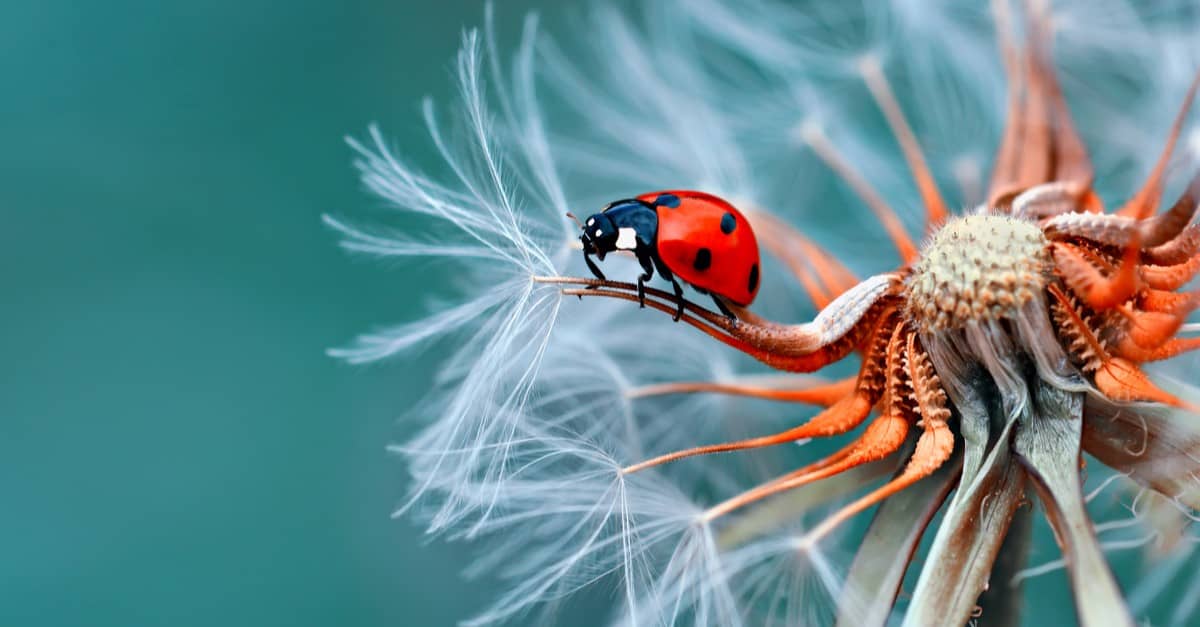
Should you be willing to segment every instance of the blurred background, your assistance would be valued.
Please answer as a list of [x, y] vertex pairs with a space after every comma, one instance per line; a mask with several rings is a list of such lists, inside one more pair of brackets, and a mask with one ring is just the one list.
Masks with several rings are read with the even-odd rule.
[[[484, 2], [316, 1], [52, 2], [0, 3], [0, 139], [0, 180], [3, 359], [0, 365], [0, 625], [445, 625], [468, 616], [492, 595], [458, 576], [468, 559], [462, 546], [428, 542], [409, 520], [388, 518], [404, 493], [404, 466], [384, 449], [406, 431], [397, 419], [428, 381], [428, 374], [411, 362], [356, 369], [336, 362], [322, 352], [374, 326], [413, 319], [424, 309], [413, 289], [438, 279], [346, 256], [320, 221], [321, 212], [352, 214], [381, 204], [361, 191], [342, 137], [377, 121], [406, 154], [431, 163], [418, 109], [424, 94], [446, 101], [452, 94], [451, 67], [463, 28], [482, 24]], [[503, 41], [514, 42], [524, 13], [539, 3], [507, 1], [496, 11]]]

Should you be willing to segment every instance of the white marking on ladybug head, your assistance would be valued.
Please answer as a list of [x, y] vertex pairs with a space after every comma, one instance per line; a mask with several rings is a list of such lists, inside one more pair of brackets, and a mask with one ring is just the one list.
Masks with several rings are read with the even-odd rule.
[[618, 237], [616, 243], [616, 248], [620, 250], [634, 250], [637, 246], [637, 241], [636, 232], [633, 228], [623, 227], [618, 230]]
[[595, 218], [589, 218], [586, 223], [587, 226], [594, 226], [595, 222]]
[[596, 237], [600, 237], [602, 234], [602, 230], [598, 229], [595, 230], [595, 235]]

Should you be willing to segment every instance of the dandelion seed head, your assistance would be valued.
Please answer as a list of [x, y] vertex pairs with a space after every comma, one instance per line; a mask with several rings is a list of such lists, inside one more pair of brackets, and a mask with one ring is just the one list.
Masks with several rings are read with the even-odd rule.
[[908, 305], [910, 314], [921, 321], [921, 327], [935, 329], [960, 329], [974, 321], [1011, 319], [1044, 288], [1050, 265], [1049, 243], [1042, 231], [1030, 222], [1006, 216], [984, 214], [956, 218], [938, 230], [921, 254], [908, 281]]

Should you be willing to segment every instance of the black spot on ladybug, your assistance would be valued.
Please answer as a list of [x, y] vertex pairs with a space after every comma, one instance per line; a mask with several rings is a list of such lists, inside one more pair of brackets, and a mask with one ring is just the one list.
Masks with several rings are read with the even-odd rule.
[[712, 261], [712, 255], [710, 249], [701, 247], [697, 252], [693, 264], [694, 269], [701, 271], [707, 270], [710, 266]]
[[753, 264], [749, 272], [748, 285], [748, 291], [752, 294], [754, 293], [759, 281], [759, 268], [757, 264]]
[[656, 197], [652, 204], [656, 206], [661, 205], [671, 208], [678, 208], [681, 202], [678, 196], [671, 194], [661, 194], [657, 197]]
[[722, 232], [727, 235], [732, 233], [735, 229], [737, 225], [736, 220], [732, 213], [725, 212], [720, 221], [720, 228]]

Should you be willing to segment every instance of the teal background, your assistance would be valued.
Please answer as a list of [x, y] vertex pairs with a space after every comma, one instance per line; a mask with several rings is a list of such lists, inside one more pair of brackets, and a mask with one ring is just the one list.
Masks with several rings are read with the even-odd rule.
[[[309, 1], [224, 0], [189, 3], [120, 0], [113, 2], [7, 2], [0, 4], [0, 275], [4, 285], [0, 388], [0, 625], [227, 625], [444, 625], [468, 616], [492, 595], [457, 576], [468, 559], [463, 547], [426, 541], [412, 522], [388, 518], [404, 491], [404, 467], [383, 448], [405, 432], [396, 420], [426, 382], [418, 363], [356, 368], [335, 363], [322, 351], [378, 324], [414, 319], [423, 305], [412, 293], [436, 278], [347, 257], [318, 218], [323, 211], [352, 215], [380, 204], [360, 190], [343, 134], [362, 134], [373, 120], [416, 159], [431, 157], [418, 117], [421, 96], [452, 97], [451, 68], [462, 28], [482, 23], [483, 2]], [[499, 12], [501, 33], [511, 44], [530, 2], [505, 2]]]

